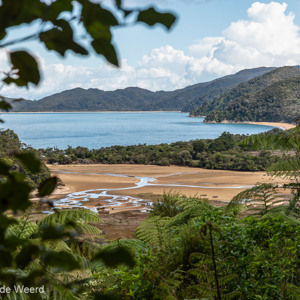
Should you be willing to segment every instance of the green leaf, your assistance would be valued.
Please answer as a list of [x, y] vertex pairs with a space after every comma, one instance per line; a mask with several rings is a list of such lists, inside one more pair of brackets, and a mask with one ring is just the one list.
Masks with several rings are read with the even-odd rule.
[[41, 163], [39, 159], [33, 154], [28, 152], [23, 152], [15, 155], [16, 158], [21, 161], [21, 162], [30, 172], [35, 173], [39, 173], [41, 170]]
[[53, 2], [49, 5], [48, 12], [46, 16], [45, 20], [55, 20], [59, 17], [61, 13], [66, 12], [72, 12], [73, 8], [72, 4], [72, 0], [65, 0], [63, 1], [57, 1]]
[[82, 19], [83, 23], [86, 28], [86, 29], [89, 33], [89, 26], [90, 26], [95, 22], [99, 22], [109, 27], [111, 26], [115, 26], [119, 25], [118, 21], [114, 15], [108, 10], [102, 8], [100, 4], [93, 3], [87, 0], [83, 0], [85, 1], [82, 1]]
[[57, 273], [60, 272], [66, 271], [66, 272], [81, 268], [80, 267], [80, 264], [72, 254], [65, 251], [50, 251], [41, 257], [41, 259], [46, 266], [50, 266], [53, 267], [53, 272]]
[[13, 78], [9, 76], [5, 79], [4, 78], [4, 82], [8, 84], [13, 83], [14, 83], [19, 86], [28, 86], [28, 83], [32, 83], [36, 85], [39, 83], [40, 79], [40, 74], [38, 66], [38, 64], [35, 58], [27, 52], [25, 51], [16, 51], [10, 53], [10, 59], [13, 66], [13, 70], [18, 70], [16, 74], [18, 78]]
[[16, 260], [17, 264], [19, 268], [25, 268], [33, 259], [39, 252], [39, 247], [35, 245], [29, 245], [31, 244], [23, 246], [19, 254], [17, 255]]
[[0, 210], [3, 211], [11, 209], [15, 212], [19, 210], [25, 211], [27, 208], [31, 206], [31, 202], [29, 200], [29, 196], [31, 189], [29, 185], [23, 181], [25, 176], [21, 177], [19, 173], [14, 173], [8, 177], [6, 182], [0, 185], [0, 204], [1, 202]]
[[2, 270], [2, 267], [9, 267], [11, 265], [12, 257], [11, 253], [8, 251], [4, 249], [0, 249], [0, 265]]
[[16, 1], [8, 0], [1, 0], [2, 4], [0, 7], [0, 29], [6, 29], [10, 27], [17, 26], [26, 23], [30, 23], [33, 21], [43, 17], [46, 13], [47, 5], [43, 2], [39, 0], [20, 0]]
[[95, 300], [121, 300], [123, 299], [119, 296], [110, 294], [97, 294], [99, 293], [95, 294], [94, 299]]
[[97, 255], [96, 255], [94, 259], [97, 260], [101, 260], [109, 267], [116, 267], [121, 264], [125, 264], [130, 267], [132, 267], [136, 264], [131, 253], [126, 247], [122, 246], [117, 246], [119, 247], [111, 248], [107, 248], [102, 251]]
[[83, 47], [77, 43], [73, 39], [73, 30], [69, 23], [66, 20], [61, 19], [53, 21], [53, 22], [57, 27], [51, 29], [47, 31], [40, 33], [39, 37], [41, 42], [43, 42], [49, 50], [53, 50], [60, 54], [60, 55], [64, 56], [67, 50], [71, 50], [76, 53], [83, 55], [87, 55], [88, 51]]
[[57, 225], [55, 226], [46, 226], [42, 227], [42, 230], [40, 235], [43, 241], [44, 240], [59, 240], [70, 236], [70, 233], [66, 231], [64, 227]]
[[108, 40], [104, 39], [96, 39], [98, 40], [94, 40], [91, 44], [96, 52], [99, 54], [102, 54], [107, 60], [107, 61], [116, 66], [120, 66], [119, 65], [117, 54], [115, 49], [113, 45]]
[[38, 188], [38, 196], [41, 197], [47, 196], [51, 194], [55, 188], [58, 181], [58, 178], [56, 177], [51, 177], [42, 182]]
[[0, 175], [8, 175], [10, 170], [8, 165], [4, 162], [0, 160]]
[[158, 12], [155, 8], [151, 7], [147, 9], [140, 12], [138, 16], [137, 21], [142, 22], [150, 26], [152, 26], [156, 24], [160, 24], [164, 26], [169, 30], [175, 22], [176, 18], [173, 14], [169, 13], [164, 13]]
[[8, 111], [12, 108], [10, 104], [4, 100], [1, 100], [0, 103], [0, 109], [3, 110]]

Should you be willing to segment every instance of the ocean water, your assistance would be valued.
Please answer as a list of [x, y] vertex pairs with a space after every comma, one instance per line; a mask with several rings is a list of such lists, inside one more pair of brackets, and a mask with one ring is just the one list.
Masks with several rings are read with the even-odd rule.
[[9, 128], [15, 131], [22, 142], [35, 148], [57, 147], [64, 150], [69, 145], [74, 147], [79, 146], [83, 146], [93, 149], [115, 145], [155, 144], [166, 143], [170, 143], [178, 141], [188, 141], [194, 139], [212, 139], [220, 136], [222, 132], [226, 131], [237, 134], [253, 134], [263, 132], [273, 128], [269, 126], [242, 124], [207, 124], [203, 123], [203, 118], [189, 118], [188, 114], [177, 112], [91, 112], [87, 113], [17, 113], [1, 114], [0, 118], [5, 121], [0, 127], [5, 129]]

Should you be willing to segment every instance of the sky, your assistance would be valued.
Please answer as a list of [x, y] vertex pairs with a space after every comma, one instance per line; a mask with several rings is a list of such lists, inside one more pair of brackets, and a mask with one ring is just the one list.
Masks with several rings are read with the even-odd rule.
[[[217, 0], [123, 0], [125, 7], [147, 7], [154, 4], [159, 11], [172, 11], [178, 16], [177, 21], [171, 31], [166, 31], [162, 26], [158, 25], [153, 28], [140, 24], [126, 28], [113, 30], [113, 39], [118, 51], [121, 64], [120, 68], [113, 67], [100, 57], [94, 54], [84, 57], [68, 52], [65, 58], [46, 50], [44, 46], [35, 41], [15, 45], [9, 49], [0, 49], [0, 70], [2, 74], [9, 69], [8, 54], [10, 50], [26, 49], [37, 57], [42, 75], [42, 82], [38, 87], [20, 88], [13, 85], [1, 86], [0, 94], [7, 97], [31, 99], [40, 99], [51, 94], [78, 87], [86, 89], [91, 88], [97, 88], [103, 90], [112, 90], [134, 86], [154, 91], [161, 90], [173, 90], [238, 72], [243, 69], [265, 66], [275, 66], [296, 65], [300, 64], [300, 0], [284, 1]], [[38, 27], [36, 23], [30, 26], [23, 26], [9, 32], [8, 40], [27, 35]], [[105, 5], [109, 5], [109, 0], [104, 0]]]

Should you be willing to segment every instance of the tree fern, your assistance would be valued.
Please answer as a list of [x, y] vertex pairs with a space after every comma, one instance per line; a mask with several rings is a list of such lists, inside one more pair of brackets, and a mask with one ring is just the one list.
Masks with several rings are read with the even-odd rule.
[[[247, 138], [240, 143], [244, 145], [250, 146], [255, 148], [270, 149], [281, 149], [284, 153], [281, 160], [270, 167], [267, 171], [274, 176], [283, 178], [291, 180], [291, 184], [285, 186], [286, 188], [290, 188], [291, 192], [293, 195], [287, 208], [285, 212], [289, 216], [300, 217], [300, 184], [299, 180], [300, 176], [300, 123], [299, 123], [295, 128], [283, 133], [277, 134], [265, 134], [253, 135]], [[292, 152], [290, 155], [286, 154], [287, 150]]]
[[235, 207], [240, 205], [244, 205], [246, 209], [243, 213], [246, 214], [250, 214], [258, 216], [262, 216], [267, 214], [272, 211], [273, 213], [282, 211], [282, 205], [287, 205], [289, 200], [285, 194], [279, 193], [277, 186], [272, 184], [260, 184], [262, 185], [257, 185], [250, 189], [244, 191], [235, 196], [227, 206], [225, 210], [227, 212], [231, 210]]
[[199, 198], [194, 198], [182, 197], [180, 202], [178, 202], [178, 206], [180, 207], [182, 211], [173, 217], [170, 221], [167, 226], [169, 227], [173, 226], [177, 226], [188, 222], [188, 220], [198, 217], [202, 215], [204, 211], [209, 211], [213, 209], [211, 205], [209, 204], [208, 200]]
[[167, 231], [166, 233], [165, 227], [168, 222], [171, 219], [168, 217], [164, 217], [162, 218], [158, 216], [151, 216], [146, 219], [142, 224], [138, 226], [136, 233], [136, 237], [141, 240], [152, 245], [158, 245], [162, 246], [164, 241], [168, 236]]
[[14, 235], [22, 239], [26, 239], [30, 238], [31, 235], [37, 231], [38, 227], [36, 223], [32, 222], [27, 220], [17, 219], [17, 224], [15, 224], [9, 227], [7, 231], [7, 234], [12, 235]]
[[69, 223], [69, 222], [84, 223], [99, 223], [103, 222], [98, 216], [98, 214], [89, 210], [85, 209], [67, 209], [63, 210], [59, 210], [52, 214], [50, 214], [43, 218], [39, 223], [39, 227], [50, 225], [60, 224], [61, 225], [65, 225]]
[[227, 293], [229, 285], [237, 278], [237, 274], [226, 274], [226, 270], [225, 266], [230, 257], [225, 255], [223, 251], [218, 251], [222, 243], [220, 230], [209, 222], [207, 222], [202, 227], [200, 233], [202, 237], [202, 252], [192, 253], [189, 257], [191, 264], [195, 267], [187, 271], [191, 278], [196, 278], [196, 284], [192, 284], [189, 288], [194, 295], [203, 298], [211, 298], [220, 300], [223, 299], [232, 299], [239, 295], [238, 291]]

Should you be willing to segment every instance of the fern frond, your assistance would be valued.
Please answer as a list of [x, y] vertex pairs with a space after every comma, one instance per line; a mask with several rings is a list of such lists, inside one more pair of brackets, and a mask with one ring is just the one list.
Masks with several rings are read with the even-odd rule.
[[98, 216], [98, 214], [89, 210], [85, 209], [68, 209], [64, 210], [60, 210], [55, 212], [55, 213], [48, 215], [44, 218], [38, 223], [39, 227], [59, 224], [61, 225], [65, 225], [70, 222], [84, 222], [95, 223], [99, 223], [103, 222]]
[[240, 205], [243, 205], [248, 209], [244, 212], [248, 212], [254, 215], [259, 215], [261, 216], [269, 212], [273, 209], [280, 205], [286, 204], [288, 201], [285, 196], [279, 193], [276, 185], [270, 184], [260, 184], [262, 185], [257, 185], [240, 193], [234, 197], [226, 207], [225, 212], [229, 212], [231, 210]]
[[182, 212], [179, 213], [171, 219], [168, 225], [167, 224], [168, 227], [177, 226], [188, 222], [188, 220], [198, 217], [202, 215], [204, 211], [211, 211], [213, 207], [209, 204], [207, 200], [205, 200], [197, 198], [186, 198], [181, 202], [179, 203], [179, 207], [182, 208]]
[[136, 233], [136, 237], [141, 240], [147, 243], [152, 244], [162, 244], [164, 237], [164, 235], [167, 235], [167, 232], [164, 230], [167, 223], [168, 223], [170, 219], [171, 218], [167, 217], [162, 218], [158, 216], [150, 216], [140, 225], [138, 227]]
[[79, 233], [86, 234], [95, 235], [99, 235], [103, 232], [101, 230], [96, 227], [86, 223], [80, 222], [76, 222], [76, 229]]
[[113, 247], [113, 248], [119, 245], [125, 247], [131, 251], [135, 254], [138, 254], [147, 250], [147, 245], [144, 241], [137, 239], [121, 239], [123, 240], [119, 240], [111, 242], [108, 247]]
[[300, 176], [300, 162], [299, 158], [295, 156], [293, 157], [287, 157], [285, 156], [278, 162], [274, 164], [270, 167], [268, 168], [267, 172], [273, 176], [285, 178], [299, 178]]
[[36, 223], [26, 220], [24, 220], [20, 219], [16, 221], [19, 223], [11, 225], [7, 230], [6, 233], [8, 236], [12, 236], [13, 235], [18, 237], [22, 239], [28, 239], [33, 233], [37, 231], [38, 227]]
[[294, 225], [300, 225], [300, 220], [297, 219], [293, 217], [288, 216], [288, 215], [283, 212], [274, 212], [273, 210], [263, 216], [262, 218], [265, 219], [272, 219], [280, 217], [281, 218], [285, 221], [290, 223]]

